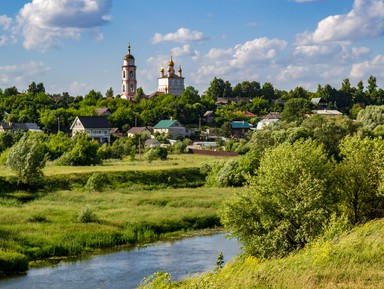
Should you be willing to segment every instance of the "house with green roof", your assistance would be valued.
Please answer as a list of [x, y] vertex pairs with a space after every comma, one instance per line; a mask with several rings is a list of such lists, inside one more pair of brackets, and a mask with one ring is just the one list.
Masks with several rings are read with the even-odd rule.
[[232, 127], [231, 133], [233, 138], [241, 138], [251, 129], [251, 125], [246, 121], [232, 121], [231, 124], [231, 129]]
[[186, 129], [179, 121], [175, 120], [162, 120], [154, 126], [154, 133], [156, 133], [157, 132], [161, 134], [168, 135], [170, 139], [175, 139], [179, 137], [185, 138], [186, 134]]

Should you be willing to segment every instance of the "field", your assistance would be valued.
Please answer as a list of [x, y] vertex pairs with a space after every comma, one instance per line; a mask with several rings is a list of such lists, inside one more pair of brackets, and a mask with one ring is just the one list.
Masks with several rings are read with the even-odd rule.
[[[222, 201], [234, 192], [234, 188], [213, 188], [201, 187], [202, 177], [196, 169], [202, 161], [210, 161], [218, 159], [210, 157], [188, 155], [174, 158], [159, 163], [131, 162], [110, 163], [102, 166], [86, 167], [59, 167], [49, 164], [44, 173], [51, 184], [38, 192], [8, 191], [0, 194], [0, 263], [0, 271], [7, 271], [6, 265], [1, 266], [7, 252], [13, 259], [16, 252], [25, 262], [25, 256], [29, 261], [53, 257], [74, 256], [101, 248], [139, 244], [177, 236], [196, 230], [221, 228], [217, 213]], [[89, 190], [85, 185], [87, 181], [97, 171], [107, 185], [101, 190]], [[63, 183], [69, 189], [58, 189]]]

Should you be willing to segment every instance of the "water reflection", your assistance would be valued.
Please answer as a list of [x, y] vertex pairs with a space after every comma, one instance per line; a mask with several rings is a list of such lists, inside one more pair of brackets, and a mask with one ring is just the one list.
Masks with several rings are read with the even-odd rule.
[[120, 251], [94, 257], [90, 259], [67, 263], [63, 262], [53, 266], [29, 269], [27, 275], [8, 279], [0, 280], [0, 288], [36, 289], [47, 288], [61, 289], [68, 288], [79, 288], [83, 289], [92, 288], [109, 288], [120, 289], [135, 288], [143, 278], [148, 276], [157, 271], [166, 271], [172, 274], [173, 279], [181, 279], [191, 274], [206, 272], [215, 268], [217, 258], [220, 252], [223, 252], [225, 262], [230, 260], [240, 252], [236, 239], [228, 240], [223, 233], [209, 236], [195, 237], [173, 242], [166, 242], [125, 251]]

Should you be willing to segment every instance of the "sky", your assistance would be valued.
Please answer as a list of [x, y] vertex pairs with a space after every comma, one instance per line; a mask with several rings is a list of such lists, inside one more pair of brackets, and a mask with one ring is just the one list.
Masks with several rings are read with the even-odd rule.
[[209, 86], [214, 77], [229, 81], [233, 86], [243, 81], [271, 82], [275, 88], [289, 91], [299, 86], [314, 92], [318, 86], [328, 84], [339, 89], [343, 80], [348, 78], [354, 87], [360, 79], [366, 85], [370, 75], [376, 76], [379, 87], [384, 86], [384, 0], [196, 0], [192, 1], [174, 0], [151, 1], [145, 0], [0, 0], [0, 88], [17, 87], [19, 91], [25, 91], [31, 82], [43, 83], [47, 92], [53, 94], [67, 92], [74, 96], [87, 94], [91, 89], [105, 93], [111, 86], [116, 94], [121, 93], [121, 67], [130, 42], [137, 69], [138, 87], [142, 87], [146, 95], [156, 91], [161, 67], [167, 67], [171, 55], [177, 68], [181, 64], [186, 86], [192, 86], [202, 94]]

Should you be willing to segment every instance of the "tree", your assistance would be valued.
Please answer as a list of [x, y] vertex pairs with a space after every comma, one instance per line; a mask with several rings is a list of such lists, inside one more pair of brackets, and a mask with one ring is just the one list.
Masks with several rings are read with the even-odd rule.
[[113, 98], [114, 94], [114, 92], [111, 86], [106, 92], [105, 95], [107, 98]]
[[38, 184], [43, 177], [42, 169], [44, 168], [46, 161], [46, 147], [44, 143], [41, 138], [37, 135], [31, 134], [25, 134], [9, 151], [7, 157], [6, 164], [11, 170], [15, 172], [17, 176], [20, 183], [26, 185], [34, 185]]
[[83, 133], [77, 133], [73, 139], [73, 145], [72, 149], [64, 153], [57, 161], [59, 165], [87, 166], [92, 165], [100, 164], [101, 161], [97, 153], [99, 148], [99, 144], [95, 141], [90, 138], [87, 134]]
[[363, 128], [367, 129], [368, 130], [374, 130], [376, 126], [384, 124], [384, 105], [380, 106], [376, 106], [373, 105], [369, 106], [359, 112], [356, 120], [360, 122], [363, 126]]
[[294, 144], [284, 143], [265, 152], [256, 175], [249, 180], [249, 190], [244, 193], [239, 193], [231, 200], [226, 202], [221, 213], [222, 222], [243, 245], [245, 252], [258, 257], [266, 257], [283, 256], [294, 250], [302, 248], [309, 242], [321, 234], [323, 225], [329, 218], [331, 214], [335, 209], [336, 201], [333, 195], [332, 183], [333, 164], [329, 159], [322, 146], [318, 146], [313, 140], [295, 142]]
[[346, 137], [342, 142], [340, 147], [342, 160], [337, 166], [336, 177], [337, 175], [337, 188], [341, 195], [341, 203], [345, 213], [349, 220], [353, 225], [366, 222], [375, 218], [380, 218], [384, 216], [384, 196], [383, 192], [384, 176], [384, 144], [381, 138], [372, 139], [366, 138], [362, 138], [358, 135]]
[[291, 99], [290, 99], [285, 103], [284, 108], [281, 114], [281, 119], [287, 122], [295, 122], [293, 121], [301, 122], [304, 118], [305, 115], [311, 112], [312, 105], [310, 101], [306, 99], [300, 98], [293, 98]]

